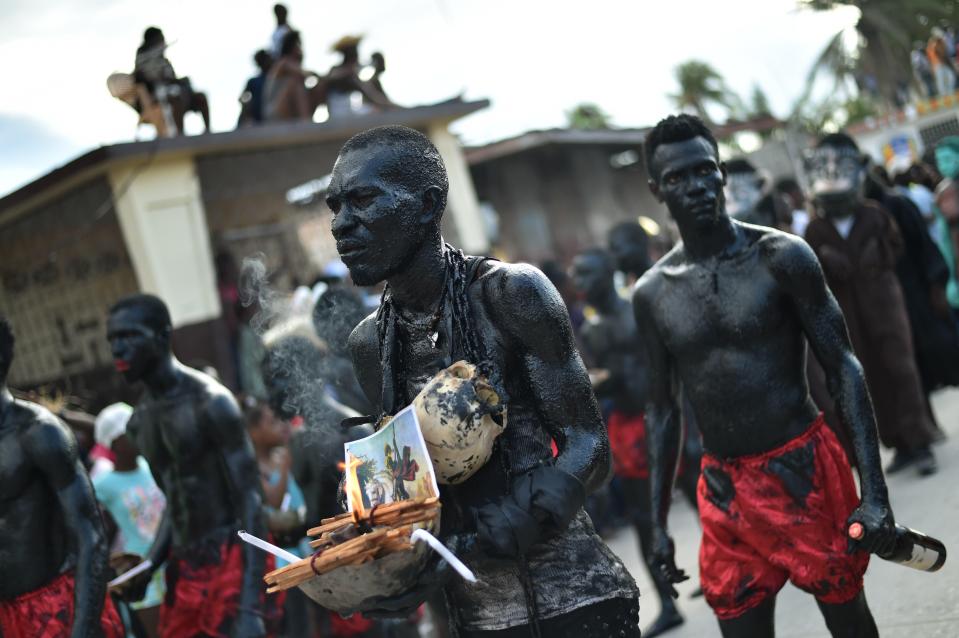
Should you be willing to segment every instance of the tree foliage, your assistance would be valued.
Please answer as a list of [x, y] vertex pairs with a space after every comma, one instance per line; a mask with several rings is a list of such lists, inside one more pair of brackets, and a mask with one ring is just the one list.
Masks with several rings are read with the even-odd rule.
[[741, 99], [726, 84], [722, 75], [707, 63], [699, 60], [689, 60], [677, 66], [674, 72], [680, 91], [669, 96], [680, 110], [694, 113], [708, 123], [714, 123], [709, 111], [710, 107], [722, 109], [727, 118], [742, 118], [745, 114], [745, 109]]
[[606, 113], [597, 105], [593, 103], [580, 103], [571, 110], [566, 113], [568, 128], [586, 130], [607, 129], [611, 127], [611, 123], [610, 116]]
[[910, 52], [915, 42], [926, 42], [933, 26], [944, 23], [955, 23], [959, 18], [959, 4], [954, 0], [798, 0], [800, 6], [815, 11], [827, 11], [843, 6], [852, 6], [859, 10], [860, 16], [855, 26], [856, 37], [853, 47], [847, 47], [843, 33], [837, 34], [818, 58], [809, 75], [803, 101], [808, 101], [812, 92], [812, 86], [820, 75], [831, 75], [843, 82], [851, 81], [873, 94], [872, 98], [888, 106], [893, 105], [898, 84], [912, 82]]

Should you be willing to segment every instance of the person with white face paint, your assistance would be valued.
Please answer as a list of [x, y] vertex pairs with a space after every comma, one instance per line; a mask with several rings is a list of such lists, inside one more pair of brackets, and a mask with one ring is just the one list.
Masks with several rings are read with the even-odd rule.
[[805, 238], [820, 260], [828, 283], [844, 314], [855, 353], [862, 363], [875, 410], [880, 439], [885, 446], [896, 450], [896, 456], [885, 472], [893, 473], [914, 465], [922, 476], [934, 474], [938, 468], [930, 447], [935, 435], [934, 426], [925, 408], [920, 378], [915, 362], [913, 342], [904, 299], [895, 268], [903, 249], [903, 240], [899, 228], [889, 213], [862, 195], [865, 173], [865, 161], [854, 141], [844, 133], [826, 135], [807, 158], [807, 167], [817, 214], [806, 229]]

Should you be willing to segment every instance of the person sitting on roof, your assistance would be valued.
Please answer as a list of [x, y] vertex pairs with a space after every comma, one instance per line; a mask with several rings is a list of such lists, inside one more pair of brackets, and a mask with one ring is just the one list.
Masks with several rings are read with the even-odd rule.
[[[204, 131], [209, 133], [210, 121], [208, 100], [204, 92], [194, 91], [188, 77], [177, 78], [171, 63], [164, 55], [168, 46], [163, 33], [159, 28], [150, 26], [145, 30], [142, 42], [136, 53], [134, 76], [136, 82], [146, 87], [149, 98], [155, 101], [168, 103], [172, 111], [171, 116], [178, 132], [182, 132], [185, 112], [197, 112], [203, 117]], [[138, 112], [146, 106], [138, 101], [137, 107]]]
[[[279, 57], [271, 69], [266, 81], [265, 92], [265, 117], [267, 121], [300, 120], [311, 120], [315, 109], [322, 104], [329, 104], [331, 117], [343, 113], [328, 100], [359, 91], [366, 101], [382, 108], [394, 106], [372, 83], [359, 79], [360, 64], [355, 50], [360, 38], [343, 39], [334, 46], [334, 50], [341, 51], [344, 59], [325, 76], [304, 69], [302, 65], [303, 55], [302, 42], [298, 31], [291, 31], [284, 36]], [[306, 83], [308, 78], [314, 78], [316, 83], [308, 87]], [[344, 42], [349, 45], [345, 51], [339, 46]], [[343, 100], [334, 100], [335, 105]]]
[[248, 80], [240, 98], [241, 112], [238, 122], [238, 126], [261, 124], [265, 120], [264, 109], [265, 104], [264, 91], [268, 75], [273, 64], [273, 58], [267, 50], [260, 49], [254, 55], [254, 61], [259, 70], [258, 74]]

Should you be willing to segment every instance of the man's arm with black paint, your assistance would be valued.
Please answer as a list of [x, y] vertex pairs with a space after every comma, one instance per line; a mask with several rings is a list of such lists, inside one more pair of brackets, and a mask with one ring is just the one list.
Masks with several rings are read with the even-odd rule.
[[538, 412], [543, 416], [559, 450], [555, 465], [580, 480], [588, 493], [603, 485], [610, 475], [611, 461], [608, 437], [586, 369], [578, 353], [566, 307], [557, 291], [544, 275], [532, 267], [521, 265], [499, 265], [500, 272], [487, 284], [501, 289], [486, 297], [494, 306], [498, 325], [511, 339], [521, 354], [523, 367]]
[[782, 284], [798, 315], [811, 348], [825, 372], [828, 388], [843, 422], [850, 432], [860, 478], [862, 502], [849, 519], [861, 522], [866, 529], [866, 536], [860, 545], [868, 551], [883, 551], [892, 541], [893, 519], [879, 454], [877, 427], [863, 369], [852, 349], [841, 309], [828, 287], [820, 265], [811, 248], [799, 239], [784, 236], [775, 240], [782, 243], [773, 251], [773, 273]]
[[56, 494], [66, 523], [66, 534], [76, 542], [74, 598], [74, 622], [71, 634], [72, 638], [98, 637], [101, 632], [101, 616], [106, 592], [108, 549], [98, 508], [89, 479], [79, 459], [75, 441], [67, 427], [49, 415], [33, 424], [24, 435], [24, 448]]
[[[237, 513], [241, 527], [256, 537], [265, 538], [266, 527], [263, 515], [258, 471], [252, 446], [247, 436], [239, 407], [233, 397], [227, 394], [217, 394], [211, 398], [207, 409], [206, 420], [207, 435], [218, 448], [227, 484], [232, 493], [232, 502], [240, 509]], [[233, 636], [263, 636], [265, 632], [262, 622], [261, 597], [264, 588], [262, 580], [265, 570], [265, 557], [261, 550], [244, 543], [242, 547], [243, 557], [243, 573], [240, 597], [240, 610], [233, 632]]]
[[636, 286], [633, 296], [633, 311], [649, 371], [649, 386], [645, 417], [651, 507], [654, 521], [653, 555], [657, 568], [665, 572], [671, 583], [685, 580], [685, 574], [675, 566], [673, 543], [668, 534], [668, 514], [671, 503], [671, 493], [677, 470], [682, 436], [682, 418], [673, 361], [659, 334], [653, 314], [655, 281], [652, 274], [647, 274]]

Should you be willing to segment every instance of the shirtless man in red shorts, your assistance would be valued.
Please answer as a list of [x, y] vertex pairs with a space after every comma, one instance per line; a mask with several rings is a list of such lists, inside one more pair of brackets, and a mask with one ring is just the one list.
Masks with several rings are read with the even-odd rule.
[[125, 633], [119, 617], [106, 592], [107, 570], [107, 544], [92, 487], [77, 454], [77, 444], [69, 429], [50, 412], [38, 405], [14, 399], [6, 386], [6, 378], [13, 358], [14, 336], [8, 323], [0, 315], [0, 635], [4, 638], [53, 638], [98, 636], [121, 638]]
[[[238, 540], [236, 532], [242, 528], [262, 538], [266, 536], [256, 461], [236, 401], [229, 391], [209, 376], [179, 363], [171, 351], [171, 319], [165, 303], [153, 295], [137, 294], [119, 300], [110, 310], [106, 331], [116, 367], [129, 383], [142, 382], [145, 390], [129, 422], [128, 433], [139, 447], [168, 503], [156, 537], [147, 557], [155, 570], [166, 563], [167, 595], [160, 613], [160, 638], [184, 638], [202, 635], [219, 638], [262, 638], [275, 620], [283, 599], [265, 595], [262, 575], [272, 567], [273, 557]], [[153, 572], [149, 570], [134, 578], [127, 596], [134, 601], [140, 598]]]
[[[815, 596], [832, 636], [871, 638], [879, 635], [861, 589], [869, 552], [883, 552], [894, 542], [894, 521], [880, 464], [876, 425], [861, 366], [851, 350], [842, 314], [827, 286], [816, 256], [802, 240], [775, 230], [743, 224], [727, 217], [723, 192], [726, 175], [714, 137], [698, 118], [683, 115], [664, 119], [647, 136], [646, 149], [651, 191], [671, 212], [683, 240], [640, 279], [632, 302], [651, 365], [651, 384], [646, 416], [654, 522], [653, 559], [674, 583], [686, 577], [676, 566], [666, 522], [681, 435], [680, 415], [675, 388], [682, 381], [702, 434], [705, 451], [698, 494], [703, 537], [700, 553], [701, 584], [725, 638], [773, 637], [775, 596], [787, 580]], [[863, 489], [859, 499], [847, 457], [810, 398], [805, 375], [806, 340], [825, 370], [829, 387], [851, 436]], [[858, 543], [849, 542], [846, 531], [851, 522], [860, 522], [867, 531]]]

